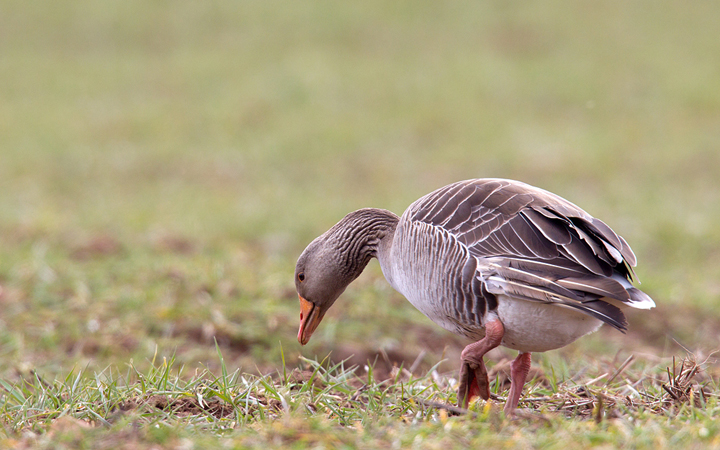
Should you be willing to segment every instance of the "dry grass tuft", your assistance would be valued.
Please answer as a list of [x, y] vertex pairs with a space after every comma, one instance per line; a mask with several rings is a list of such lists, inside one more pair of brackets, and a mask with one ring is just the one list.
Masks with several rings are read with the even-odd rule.
[[681, 360], [677, 365], [674, 357], [673, 360], [672, 371], [668, 366], [667, 371], [668, 382], [661, 385], [665, 393], [663, 399], [663, 403], [668, 408], [673, 405], [681, 405], [688, 404], [698, 408], [703, 408], [710, 394], [710, 390], [704, 385], [700, 384], [698, 380], [703, 378], [703, 371], [701, 365], [696, 362], [694, 356], [690, 355]]
[[521, 405], [530, 406], [533, 411], [544, 410], [548, 412], [562, 413], [567, 416], [587, 419], [591, 418], [598, 422], [606, 418], [615, 418], [644, 411], [660, 414], [672, 413], [677, 408], [685, 406], [703, 409], [709, 398], [718, 396], [709, 385], [712, 381], [702, 368], [709, 362], [698, 363], [694, 355], [689, 354], [677, 362], [673, 356], [672, 367], [666, 367], [667, 380], [650, 376], [629, 374], [625, 377], [622, 385], [615, 387], [609, 386], [627, 367], [634, 358], [630, 357], [619, 367], [602, 388], [590, 388], [603, 375], [573, 389], [563, 389], [548, 397], [527, 396], [521, 400]]

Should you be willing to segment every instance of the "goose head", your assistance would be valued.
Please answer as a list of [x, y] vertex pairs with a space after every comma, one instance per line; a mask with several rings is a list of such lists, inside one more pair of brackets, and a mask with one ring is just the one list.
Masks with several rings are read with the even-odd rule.
[[313, 241], [300, 256], [297, 262], [295, 272], [295, 280], [296, 288], [300, 302], [300, 325], [298, 333], [298, 340], [303, 346], [307, 343], [328, 310], [351, 282], [359, 275], [351, 272], [341, 257], [342, 250], [330, 244], [326, 233]]
[[392, 241], [392, 236], [399, 219], [394, 213], [386, 210], [371, 208], [365, 208], [350, 213], [326, 232], [311, 242], [299, 257], [295, 271], [295, 283], [301, 306], [298, 340], [303, 346], [307, 343], [328, 310], [351, 282], [359, 276], [372, 258], [377, 256], [378, 248], [381, 243]]

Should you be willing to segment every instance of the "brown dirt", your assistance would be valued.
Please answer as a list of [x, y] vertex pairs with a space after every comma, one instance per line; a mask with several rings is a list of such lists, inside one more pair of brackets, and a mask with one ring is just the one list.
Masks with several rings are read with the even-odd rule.
[[261, 343], [253, 341], [216, 327], [210, 323], [200, 325], [196, 324], [189, 324], [186, 326], [178, 326], [174, 328], [173, 337], [184, 337], [197, 344], [214, 347], [216, 341], [222, 350], [228, 357], [239, 356], [250, 353], [252, 347]]
[[217, 418], [221, 418], [231, 416], [234, 411], [232, 406], [217, 398], [203, 399], [202, 404], [196, 397], [189, 397], [173, 398], [162, 395], [153, 395], [146, 398], [133, 398], [119, 405], [119, 410], [124, 412], [136, 409], [149, 408], [172, 412], [172, 413], [180, 416], [199, 415], [209, 414]]
[[121, 253], [124, 249], [121, 243], [114, 237], [107, 235], [99, 235], [75, 246], [71, 251], [71, 257], [77, 260], [83, 261], [101, 257], [115, 255]]
[[189, 239], [181, 236], [171, 235], [162, 235], [153, 242], [153, 246], [156, 250], [170, 253], [183, 254], [185, 255], [194, 253], [197, 249], [197, 244]]
[[117, 353], [120, 350], [126, 353], [131, 353], [137, 349], [139, 345], [138, 339], [131, 334], [121, 333], [116, 333], [110, 336], [102, 336], [96, 337], [91, 335], [84, 338], [76, 339], [66, 339], [63, 343], [65, 350], [68, 354], [73, 356], [82, 355], [92, 357], [105, 352]]

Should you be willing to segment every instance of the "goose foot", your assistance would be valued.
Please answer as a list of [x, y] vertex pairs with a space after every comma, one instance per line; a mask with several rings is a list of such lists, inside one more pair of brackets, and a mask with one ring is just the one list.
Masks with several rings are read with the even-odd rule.
[[463, 361], [461, 367], [460, 372], [458, 392], [458, 407], [467, 408], [470, 399], [479, 396], [485, 400], [489, 399], [490, 394], [489, 389], [489, 384], [486, 367], [481, 359], [480, 361], [471, 363]]
[[485, 327], [485, 337], [479, 341], [465, 347], [461, 355], [461, 364], [457, 399], [459, 407], [466, 408], [473, 397], [479, 396], [485, 400], [490, 399], [489, 382], [483, 358], [487, 352], [500, 345], [504, 334], [504, 327], [498, 318], [487, 323]]
[[522, 390], [528, 374], [531, 364], [531, 353], [520, 353], [516, 359], [511, 364], [511, 385], [507, 400], [504, 409], [506, 416], [515, 416], [515, 411], [518, 405]]

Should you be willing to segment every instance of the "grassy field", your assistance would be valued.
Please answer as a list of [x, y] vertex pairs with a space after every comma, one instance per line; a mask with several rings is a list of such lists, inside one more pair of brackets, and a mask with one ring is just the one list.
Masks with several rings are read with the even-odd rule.
[[[565, 448], [569, 445], [646, 448], [720, 448], [720, 366], [713, 355], [720, 340], [720, 44], [720, 8], [712, 2], [649, 1], [451, 2], [293, 2], [287, 1], [189, 2], [96, 1], [52, 2], [4, 0], [0, 12], [0, 447], [37, 448], [469, 448]], [[562, 350], [534, 356], [537, 370], [521, 406], [537, 411], [512, 422], [501, 415], [502, 401], [471, 404], [470, 413], [457, 415], [437, 405], [454, 401], [459, 352], [466, 343], [440, 330], [387, 285], [375, 262], [344, 294], [305, 348], [296, 343], [298, 308], [292, 276], [296, 258], [308, 242], [351, 210], [372, 205], [400, 213], [416, 198], [452, 181], [476, 177], [512, 177], [555, 191], [604, 220], [629, 241], [639, 258], [638, 277], [659, 308], [629, 315], [630, 329], [626, 336], [606, 328]], [[499, 377], [492, 390], [502, 399], [509, 350], [492, 352], [488, 364]]]

